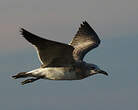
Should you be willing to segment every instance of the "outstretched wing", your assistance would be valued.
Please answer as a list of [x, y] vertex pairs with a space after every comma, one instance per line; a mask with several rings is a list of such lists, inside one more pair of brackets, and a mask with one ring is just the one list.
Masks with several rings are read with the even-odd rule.
[[65, 44], [54, 41], [49, 40], [45, 39], [33, 34], [22, 28], [21, 29], [21, 33], [24, 38], [36, 47], [38, 53], [38, 57], [39, 57], [41, 62], [43, 66], [65, 66], [69, 65], [74, 61], [73, 58], [72, 53], [74, 49], [72, 46]]
[[79, 29], [77, 33], [70, 44], [72, 46], [75, 48], [73, 52], [74, 59], [77, 60], [83, 60], [84, 57], [86, 53], [90, 51], [91, 49], [95, 48], [100, 44], [100, 40], [97, 34], [96, 33], [89, 24], [85, 21], [84, 20], [83, 24], [81, 24]]

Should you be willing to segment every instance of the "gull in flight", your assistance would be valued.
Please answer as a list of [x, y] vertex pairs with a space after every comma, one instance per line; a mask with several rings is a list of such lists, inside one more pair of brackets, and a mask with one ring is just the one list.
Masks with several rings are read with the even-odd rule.
[[79, 29], [76, 34], [72, 41], [71, 40], [70, 44], [66, 44], [42, 38], [34, 34], [33, 34], [22, 28], [21, 27], [21, 32], [22, 36], [36, 48], [40, 61], [42, 64], [40, 67], [31, 71], [25, 72], [21, 72], [13, 76], [12, 77], [16, 79], [21, 78], [25, 78], [32, 77], [20, 83], [23, 84], [31, 83], [33, 82], [40, 79], [59, 80], [80, 80], [96, 74], [101, 74], [108, 75], [107, 72], [104, 71], [100, 69], [97, 65], [93, 64], [86, 63], [83, 59], [86, 53], [95, 48], [100, 44], [100, 40], [97, 34], [96, 33], [89, 24], [85, 21], [80, 25]]

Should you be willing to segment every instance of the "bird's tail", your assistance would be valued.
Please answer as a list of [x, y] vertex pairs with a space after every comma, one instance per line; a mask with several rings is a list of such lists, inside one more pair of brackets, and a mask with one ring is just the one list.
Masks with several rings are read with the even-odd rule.
[[[33, 77], [31, 73], [25, 72], [21, 72], [13, 76], [11, 77], [15, 79], [21, 78], [32, 77]], [[21, 82], [22, 85], [29, 83], [31, 83], [35, 81], [40, 79], [42, 77], [35, 77], [37, 78], [33, 78], [27, 79]]]

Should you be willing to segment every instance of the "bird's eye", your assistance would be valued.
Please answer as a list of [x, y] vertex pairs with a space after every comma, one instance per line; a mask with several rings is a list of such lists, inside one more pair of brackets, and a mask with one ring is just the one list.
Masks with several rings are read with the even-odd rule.
[[95, 69], [95, 67], [91, 67], [91, 69]]

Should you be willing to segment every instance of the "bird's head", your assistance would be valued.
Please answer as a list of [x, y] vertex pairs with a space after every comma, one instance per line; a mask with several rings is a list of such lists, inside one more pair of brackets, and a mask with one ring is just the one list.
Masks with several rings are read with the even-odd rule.
[[90, 76], [93, 75], [98, 74], [102, 74], [108, 76], [108, 73], [100, 69], [97, 65], [93, 64], [90, 65], [90, 70], [89, 74]]

